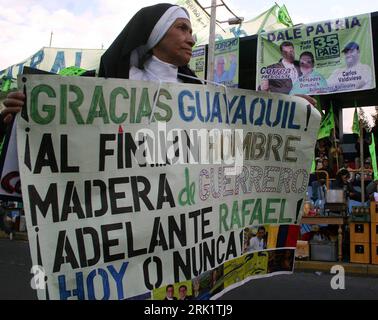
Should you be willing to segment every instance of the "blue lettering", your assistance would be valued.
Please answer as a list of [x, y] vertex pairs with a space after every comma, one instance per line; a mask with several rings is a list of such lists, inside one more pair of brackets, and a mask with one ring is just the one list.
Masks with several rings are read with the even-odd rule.
[[111, 265], [107, 267], [109, 271], [113, 277], [116, 283], [117, 287], [118, 298], [119, 300], [123, 300], [124, 299], [123, 284], [122, 282], [128, 265], [128, 262], [124, 262], [121, 267], [118, 273], [112, 265]]
[[272, 42], [275, 41], [276, 37], [274, 33], [268, 33], [268, 41]]
[[237, 29], [234, 27], [229, 30], [233, 33], [234, 37], [248, 36], [248, 35], [242, 28], [241, 30], [241, 25], [239, 25], [239, 27]]
[[289, 129], [298, 129], [298, 130], [300, 129], [300, 125], [295, 124], [293, 123], [295, 114], [296, 104], [295, 102], [292, 102], [291, 105], [289, 121], [288, 126]]
[[[234, 105], [239, 97], [238, 96], [234, 96], [231, 101], [228, 100], [226, 95], [224, 93], [223, 98], [224, 96], [224, 100], [226, 104], [226, 106], [228, 101], [228, 112], [226, 112], [226, 123], [229, 123], [229, 114], [231, 111]], [[225, 107], [227, 108], [227, 106]]]
[[362, 27], [361, 26], [361, 25], [357, 17], [353, 17], [351, 24], [351, 27], [349, 28], [352, 28], [356, 26]]
[[75, 57], [75, 65], [76, 67], [80, 67], [81, 66], [82, 52], [76, 52]]
[[39, 64], [43, 61], [44, 57], [44, 53], [43, 49], [39, 51], [31, 58], [30, 67], [33, 68], [37, 68]]
[[17, 75], [22, 74], [23, 71], [23, 67], [25, 63], [24, 61], [23, 63], [21, 63], [17, 65], [18, 67], [18, 71]]
[[[260, 102], [261, 106], [260, 114], [259, 116], [254, 123], [255, 126], [260, 126], [264, 123], [263, 122], [265, 115], [266, 107], [266, 103], [264, 99], [262, 98], [258, 99], [256, 99], [252, 102], [251, 107], [251, 111], [249, 112], [254, 114], [255, 104], [256, 106], [257, 102]], [[251, 124], [253, 120], [253, 116], [251, 120]], [[251, 115], [250, 116], [251, 118]]]
[[[108, 277], [107, 272], [103, 269], [99, 268], [98, 270], [98, 274], [100, 275], [102, 279], [104, 296], [103, 296], [102, 300], [109, 300], [110, 294], [110, 290]], [[89, 300], [96, 300], [94, 286], [94, 281], [93, 281], [96, 275], [96, 270], [92, 270], [88, 275], [87, 279], [88, 297]]]
[[314, 27], [313, 26], [308, 26], [306, 29], [306, 33], [308, 38], [313, 31], [314, 31]]
[[65, 62], [65, 60], [64, 51], [58, 51], [56, 55], [55, 61], [51, 69], [51, 72], [55, 73], [59, 73], [58, 72], [66, 67]]
[[179, 111], [180, 118], [187, 122], [190, 122], [194, 120], [195, 116], [195, 107], [193, 106], [188, 106], [187, 109], [190, 113], [190, 115], [186, 115], [184, 109], [184, 104], [183, 100], [186, 95], [192, 102], [194, 99], [194, 98], [192, 94], [189, 90], [183, 90], [185, 91], [181, 91], [178, 97]]
[[217, 117], [218, 119], [218, 123], [222, 123], [222, 117], [220, 108], [219, 93], [220, 92], [217, 92], [214, 97], [212, 108], [211, 122], [214, 122], [214, 118]]
[[272, 103], [272, 99], [269, 99], [268, 102], [266, 117], [266, 124], [271, 127], [273, 127], [277, 126], [281, 119], [282, 109], [282, 102], [280, 99], [279, 103], [275, 121], [272, 124], [270, 117], [271, 119]]
[[70, 297], [73, 296], [77, 296], [78, 300], [84, 300], [85, 298], [84, 293], [83, 278], [83, 274], [82, 272], [78, 272], [77, 274], [76, 272], [76, 289], [72, 290], [67, 290], [66, 287], [66, 277], [67, 276], [63, 275], [58, 276], [59, 289], [60, 297], [61, 300], [66, 300]]
[[201, 110], [201, 105], [200, 92], [198, 91], [195, 92], [196, 96], [196, 100], [197, 112], [198, 119], [202, 122], [208, 122], [208, 121], [210, 117], [210, 93], [208, 92], [206, 92], [206, 100], [207, 104], [206, 107], [207, 111], [206, 118], [203, 117]]
[[285, 39], [284, 34], [282, 32], [278, 32], [277, 39], [277, 41], [284, 41]]
[[234, 117], [232, 121], [232, 123], [236, 123], [237, 118], [238, 119], [242, 120], [242, 123], [245, 124], [246, 124], [246, 109], [245, 100], [245, 96], [241, 96], [240, 99], [238, 106], [235, 112]]
[[317, 27], [316, 31], [316, 35], [320, 34], [318, 33], [324, 34], [325, 32], [321, 24], [318, 24]]
[[6, 70], [8, 70], [7, 79], [12, 79], [13, 77], [13, 66], [10, 67]]
[[[102, 287], [103, 295], [102, 300], [109, 300], [110, 296], [110, 291], [109, 278], [107, 270], [99, 268], [100, 269], [93, 270], [89, 273], [86, 279], [86, 287], [88, 294], [88, 300], [96, 300], [95, 291], [94, 280], [97, 274], [99, 275], [102, 281]], [[76, 288], [71, 290], [67, 289], [66, 279], [66, 275], [62, 275], [58, 276], [60, 300], [66, 300], [71, 297], [76, 297], [80, 300], [85, 300], [85, 296], [83, 274], [82, 272], [78, 272], [75, 274], [76, 280]], [[123, 281], [129, 262], [123, 262], [118, 272], [113, 265], [107, 266], [108, 271], [111, 275], [115, 282], [117, 290], [117, 296], [119, 300], [123, 300], [125, 298]], [[101, 289], [96, 292], [101, 292]]]
[[[288, 115], [288, 111], [290, 103], [291, 102], [286, 101], [285, 103], [283, 116], [281, 117], [283, 118], [281, 128], [286, 128], [287, 119]], [[281, 104], [284, 102], [281, 100], [279, 100], [279, 104]]]
[[294, 38], [297, 39], [301, 38], [302, 37], [301, 33], [301, 29], [300, 28], [296, 28], [292, 31], [294, 31]]

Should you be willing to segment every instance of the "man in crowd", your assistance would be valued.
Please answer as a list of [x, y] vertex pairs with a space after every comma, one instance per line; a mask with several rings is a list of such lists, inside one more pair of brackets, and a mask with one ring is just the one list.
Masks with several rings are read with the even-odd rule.
[[344, 53], [346, 66], [344, 68], [335, 70], [327, 81], [328, 85], [330, 91], [343, 91], [362, 90], [371, 89], [373, 84], [372, 71], [370, 67], [366, 64], [362, 64], [360, 61], [360, 49], [359, 45], [355, 42], [349, 42], [342, 51]]
[[171, 284], [166, 287], [166, 298], [165, 296], [164, 300], [177, 300], [176, 296], [175, 298], [174, 295], [174, 286]]
[[267, 67], [265, 73], [268, 79], [264, 79], [263, 74], [261, 83], [260, 90], [265, 91], [284, 93], [289, 94], [293, 87], [293, 83], [297, 81], [298, 77], [302, 75], [301, 74], [298, 61], [295, 60], [295, 52], [294, 47], [292, 43], [288, 41], [284, 41], [280, 46], [280, 50], [282, 57], [278, 63], [271, 65]]
[[190, 299], [187, 295], [187, 286], [185, 285], [181, 285], [179, 288], [179, 300], [190, 300]]
[[226, 71], [225, 66], [226, 61], [223, 55], [217, 57], [216, 60], [216, 68], [214, 72], [214, 82], [220, 83], [226, 85], [231, 86], [233, 85], [233, 81], [237, 70], [237, 60], [236, 55], [231, 54], [229, 58], [230, 58], [230, 65], [228, 69]]
[[265, 249], [266, 245], [265, 244], [265, 238], [264, 240], [265, 234], [265, 228], [264, 226], [260, 226], [258, 229], [256, 236], [251, 238], [250, 243], [249, 241], [249, 246], [248, 250], [249, 252], [258, 251]]

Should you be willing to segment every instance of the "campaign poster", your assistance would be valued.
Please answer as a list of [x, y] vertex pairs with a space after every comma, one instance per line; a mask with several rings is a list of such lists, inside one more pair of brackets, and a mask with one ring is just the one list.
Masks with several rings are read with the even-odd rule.
[[375, 76], [371, 21], [370, 13], [343, 18], [297, 26], [290, 28], [259, 34], [256, 80], [256, 89], [260, 91], [285, 93], [286, 94], [298, 94], [315, 95], [367, 90], [376, 88]]
[[201, 46], [193, 48], [192, 57], [189, 63], [189, 65], [190, 69], [194, 71], [196, 75], [199, 79], [203, 80], [205, 79], [206, 61], [206, 46]]
[[216, 42], [214, 54], [215, 58], [214, 65], [214, 82], [230, 87], [237, 88], [239, 81], [239, 38], [232, 38], [234, 39], [224, 40]]

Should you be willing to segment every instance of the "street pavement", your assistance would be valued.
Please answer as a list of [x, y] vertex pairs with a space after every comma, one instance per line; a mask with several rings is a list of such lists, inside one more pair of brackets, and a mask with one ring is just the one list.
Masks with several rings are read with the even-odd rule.
[[[330, 283], [333, 275], [322, 272], [297, 272], [292, 275], [281, 275], [263, 279], [253, 280], [223, 295], [219, 300], [278, 300], [285, 299], [294, 300], [299, 299], [310, 300], [314, 299], [329, 300], [337, 299], [346, 300], [351, 299], [355, 300], [364, 299], [378, 299], [378, 278], [371, 277], [351, 276], [345, 276], [345, 290], [333, 290]], [[31, 288], [30, 283], [32, 276], [30, 272], [31, 266], [31, 261], [28, 242], [24, 241], [11, 241], [0, 238], [0, 300], [32, 300], [37, 299], [36, 293]]]

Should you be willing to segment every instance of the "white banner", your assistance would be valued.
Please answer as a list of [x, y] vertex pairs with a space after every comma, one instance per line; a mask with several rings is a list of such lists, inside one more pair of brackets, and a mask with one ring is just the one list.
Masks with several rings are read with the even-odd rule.
[[[279, 19], [279, 13], [280, 7], [276, 4], [270, 8], [251, 19], [244, 21], [240, 24], [231, 26], [221, 23], [217, 23], [215, 33], [216, 40], [219, 41], [237, 37], [243, 37], [257, 34], [262, 31], [272, 31], [288, 27]], [[193, 0], [178, 0], [176, 4], [185, 8], [189, 12], [194, 36], [196, 37], [196, 46], [208, 44], [209, 36], [210, 16]], [[222, 9], [220, 5], [217, 10]], [[206, 12], [210, 13], [210, 9]], [[222, 13], [222, 10], [217, 14]], [[228, 14], [230, 13], [225, 10]]]
[[64, 68], [74, 66], [89, 70], [94, 70], [98, 71], [100, 58], [105, 51], [104, 49], [91, 49], [59, 48], [43, 47], [37, 52], [25, 60], [17, 64], [11, 66], [1, 71], [0, 72], [0, 79], [4, 76], [9, 79], [15, 79], [22, 73], [24, 65], [25, 66], [38, 69], [53, 73], [57, 73]]
[[[307, 186], [320, 119], [319, 113], [302, 98], [228, 88], [227, 94], [222, 87], [164, 83], [157, 94], [158, 84], [126, 80], [34, 75], [19, 77], [19, 86], [27, 91], [27, 105], [17, 120], [18, 151], [23, 196], [33, 264], [42, 266], [47, 278], [46, 290], [39, 290], [39, 298], [62, 299], [127, 299], [137, 297], [160, 299], [166, 285], [186, 283], [192, 298], [210, 298], [252, 276], [284, 271], [292, 271], [293, 259], [286, 264], [284, 259], [293, 255], [296, 240], [289, 239], [290, 227], [298, 224], [301, 206]], [[244, 269], [242, 276], [232, 274], [233, 266], [253, 251], [244, 231], [262, 225], [269, 230], [267, 252], [258, 255], [264, 260], [249, 259], [254, 271]], [[204, 283], [213, 279], [206, 290]], [[276, 239], [270, 238], [275, 229]], [[286, 256], [285, 247], [291, 250]]]

